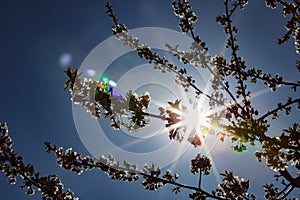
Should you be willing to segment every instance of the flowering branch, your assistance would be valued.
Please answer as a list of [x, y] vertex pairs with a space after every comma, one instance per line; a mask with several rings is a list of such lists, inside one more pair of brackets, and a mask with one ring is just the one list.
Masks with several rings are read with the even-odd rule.
[[64, 186], [60, 180], [57, 175], [40, 176], [40, 173], [36, 172], [33, 166], [23, 162], [23, 157], [16, 154], [12, 147], [13, 142], [12, 141], [8, 134], [8, 128], [5, 122], [4, 124], [0, 124], [0, 129], [1, 133], [0, 140], [0, 170], [5, 173], [8, 178], [10, 184], [16, 184], [17, 177], [21, 177], [23, 179], [23, 183], [21, 186], [21, 190], [27, 189], [26, 194], [29, 195], [34, 195], [35, 191], [34, 187], [38, 188], [42, 195], [43, 199], [54, 200], [60, 199], [65, 200], [75, 200], [79, 199], [75, 197], [73, 192], [68, 188], [64, 193], [63, 188]]
[[[179, 174], [172, 175], [169, 169], [162, 175], [160, 169], [153, 164], [144, 166], [142, 171], [138, 170], [136, 165], [132, 165], [126, 161], [124, 161], [124, 165], [122, 166], [114, 159], [112, 155], [108, 155], [108, 157], [102, 156], [97, 160], [88, 156], [84, 157], [76, 152], [72, 151], [72, 149], [67, 149], [64, 153], [62, 148], [57, 148], [56, 145], [53, 145], [49, 142], [45, 142], [46, 148], [47, 153], [54, 153], [57, 159], [57, 164], [62, 167], [70, 171], [76, 172], [77, 174], [81, 174], [83, 171], [95, 169], [95, 168], [99, 169], [108, 175], [111, 179], [123, 181], [134, 182], [138, 181], [142, 176], [144, 179], [141, 184], [147, 189], [150, 190], [156, 190], [168, 184], [173, 185], [177, 187], [182, 188], [193, 190], [206, 196], [211, 198], [220, 200], [224, 200], [224, 198], [211, 194], [200, 188], [184, 184], [179, 183], [178, 180]], [[211, 165], [209, 159], [206, 157], [199, 157], [197, 163], [192, 163], [191, 170], [198, 170], [204, 167], [207, 174]], [[207, 159], [205, 161], [200, 159]]]

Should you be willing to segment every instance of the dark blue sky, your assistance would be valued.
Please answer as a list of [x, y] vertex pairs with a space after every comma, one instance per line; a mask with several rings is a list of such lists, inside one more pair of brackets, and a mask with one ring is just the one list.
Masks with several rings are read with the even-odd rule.
[[[43, 142], [48, 141], [65, 148], [71, 147], [83, 155], [90, 155], [79, 139], [73, 120], [70, 96], [68, 92], [63, 91], [63, 84], [67, 80], [59, 63], [60, 56], [67, 51], [73, 55], [71, 67], [79, 67], [90, 51], [102, 41], [111, 36], [111, 20], [106, 16], [104, 6], [106, 1], [98, 0], [82, 1], [84, 0], [44, 1], [33, 0], [23, 1], [1, 1], [0, 12], [0, 39], [1, 77], [0, 81], [1, 101], [0, 122], [7, 122], [10, 129], [10, 134], [14, 141], [14, 149], [23, 156], [26, 163], [32, 163], [41, 174], [57, 173], [67, 188], [71, 188], [81, 199], [93, 200], [98, 199], [182, 199], [187, 198], [187, 192], [178, 195], [172, 194], [168, 187], [156, 192], [149, 192], [144, 190], [140, 183], [128, 183], [113, 181], [100, 171], [95, 170], [78, 176], [57, 167], [54, 156], [45, 153]], [[281, 47], [276, 44], [277, 39], [285, 32], [283, 25], [285, 21], [281, 16], [279, 11], [273, 11], [266, 8], [263, 1], [250, 1], [244, 12], [237, 14], [234, 20], [238, 25], [239, 32], [238, 39], [241, 49], [240, 53], [249, 66], [261, 67], [269, 72], [274, 73], [278, 72], [291, 81], [299, 80], [299, 76], [296, 72], [295, 61], [298, 57], [294, 51], [292, 41]], [[148, 26], [161, 27], [179, 30], [177, 17], [173, 15], [169, 1], [151, 0], [140, 1], [136, 0], [124, 1], [111, 0], [121, 23], [125, 23], [129, 29]], [[266, 181], [272, 181], [272, 172], [266, 168], [264, 163], [257, 164], [253, 155], [253, 149], [242, 155], [228, 153], [230, 147], [218, 147], [214, 159], [219, 172], [236, 169], [239, 176], [253, 180], [253, 191], [262, 194], [261, 185]], [[222, 1], [207, 1], [200, 3], [191, 0], [195, 12], [199, 17], [196, 31], [207, 44], [212, 56], [223, 52], [225, 41], [222, 27], [215, 24], [215, 17], [223, 12]], [[26, 196], [19, 188], [18, 184], [14, 186], [9, 185], [4, 174], [0, 174], [0, 181], [1, 189], [0, 193], [1, 199], [40, 199], [39, 193], [31, 197]], [[175, 168], [180, 173], [182, 182], [196, 185], [198, 179], [189, 173], [189, 163], [194, 154], [186, 153]], [[273, 99], [273, 94], [269, 93], [262, 96], [256, 101], [256, 105], [264, 110], [274, 107], [277, 103]], [[275, 124], [274, 130], [282, 129], [285, 124], [298, 118], [299, 114]], [[281, 91], [276, 97], [282, 100], [288, 93]], [[257, 178], [264, 174], [269, 174], [263, 179]], [[259, 91], [261, 87], [255, 86], [255, 90]], [[212, 181], [208, 181], [208, 185], [216, 183]], [[228, 155], [228, 159], [223, 158]]]

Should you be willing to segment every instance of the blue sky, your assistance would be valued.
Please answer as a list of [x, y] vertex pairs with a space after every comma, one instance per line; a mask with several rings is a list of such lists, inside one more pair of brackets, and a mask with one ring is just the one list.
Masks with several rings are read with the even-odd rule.
[[[111, 20], [106, 16], [104, 6], [107, 1], [99, 0], [91, 0], [87, 2], [82, 0], [48, 1], [39, 1], [35, 0], [23, 1], [2, 1], [0, 9], [0, 20], [1, 24], [0, 39], [1, 77], [0, 81], [1, 103], [0, 122], [7, 122], [10, 129], [10, 134], [14, 141], [14, 149], [24, 157], [25, 162], [33, 164], [41, 174], [57, 173], [62, 180], [66, 188], [70, 187], [81, 199], [162, 199], [180, 199], [187, 198], [187, 192], [177, 195], [171, 193], [170, 186], [155, 192], [145, 191], [140, 183], [127, 183], [110, 180], [107, 176], [100, 171], [95, 170], [78, 176], [57, 167], [54, 156], [45, 153], [43, 142], [48, 141], [65, 148], [71, 147], [83, 155], [90, 155], [78, 136], [74, 123], [72, 113], [72, 106], [69, 93], [62, 90], [66, 79], [63, 68], [59, 62], [60, 56], [67, 52], [73, 56], [71, 67], [79, 67], [89, 52], [101, 42], [111, 36]], [[296, 73], [295, 60], [300, 57], [293, 50], [293, 40], [281, 47], [276, 44], [277, 39], [285, 32], [283, 25], [285, 21], [278, 10], [273, 11], [266, 8], [263, 1], [250, 1], [244, 12], [238, 12], [234, 19], [239, 28], [238, 41], [241, 48], [240, 54], [249, 66], [261, 67], [271, 73], [279, 73], [291, 81], [299, 80], [299, 74]], [[150, 0], [140, 1], [136, 0], [126, 1], [111, 1], [121, 23], [125, 23], [129, 29], [150, 26], [167, 28], [179, 31], [177, 17], [173, 15], [170, 1]], [[255, 148], [244, 154], [238, 154], [230, 152], [230, 146], [218, 144], [212, 154], [218, 173], [227, 170], [235, 170], [238, 176], [249, 178], [253, 186], [252, 191], [261, 195], [263, 183], [273, 181], [272, 172], [265, 167], [265, 163], [257, 163], [253, 155]], [[222, 27], [215, 23], [215, 17], [223, 12], [222, 1], [206, 1], [201, 2], [191, 1], [195, 11], [199, 18], [196, 31], [207, 44], [211, 56], [224, 52], [225, 38]], [[181, 182], [196, 185], [198, 179], [189, 173], [189, 164], [196, 151], [192, 148], [180, 159], [179, 163], [173, 166], [174, 170], [179, 173]], [[1, 199], [40, 199], [39, 193], [31, 197], [26, 196], [19, 188], [18, 184], [14, 186], [9, 185], [4, 174], [0, 174]], [[273, 107], [278, 103], [274, 98], [274, 94], [269, 92], [255, 99], [255, 104], [263, 111]], [[273, 131], [282, 129], [293, 120], [299, 119], [299, 113], [275, 123]], [[216, 187], [215, 177], [205, 178], [207, 184], [203, 187], [210, 191], [210, 186]], [[291, 95], [290, 91], [286, 92], [281, 89], [275, 97], [279, 100], [285, 99], [286, 95]], [[253, 86], [254, 91], [261, 91], [261, 86]]]

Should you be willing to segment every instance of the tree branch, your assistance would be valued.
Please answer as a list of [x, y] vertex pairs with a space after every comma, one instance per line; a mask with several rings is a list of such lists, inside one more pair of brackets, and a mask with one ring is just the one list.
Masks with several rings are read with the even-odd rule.
[[280, 170], [279, 173], [287, 180], [295, 187], [300, 188], [300, 176], [296, 177], [298, 178], [293, 178], [287, 170], [286, 169], [284, 170]]
[[295, 103], [299, 103], [300, 102], [300, 98], [293, 100], [289, 102], [288, 102], [285, 104], [270, 111], [269, 111], [265, 114], [258, 118], [258, 120], [263, 120], [267, 117], [278, 111], [283, 109]]

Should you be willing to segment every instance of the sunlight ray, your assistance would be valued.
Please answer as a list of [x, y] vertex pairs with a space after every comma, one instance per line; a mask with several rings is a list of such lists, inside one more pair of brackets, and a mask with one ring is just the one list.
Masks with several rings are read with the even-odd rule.
[[209, 150], [206, 143], [203, 143], [202, 149], [205, 155], [206, 156], [210, 158], [212, 167], [212, 171], [215, 179], [217, 182], [218, 183], [222, 182], [221, 181], [220, 175], [219, 172], [216, 167], [214, 163], [213, 156], [212, 158], [211, 152], [213, 148], [214, 148], [217, 143], [218, 140], [217, 139], [210, 149]]

